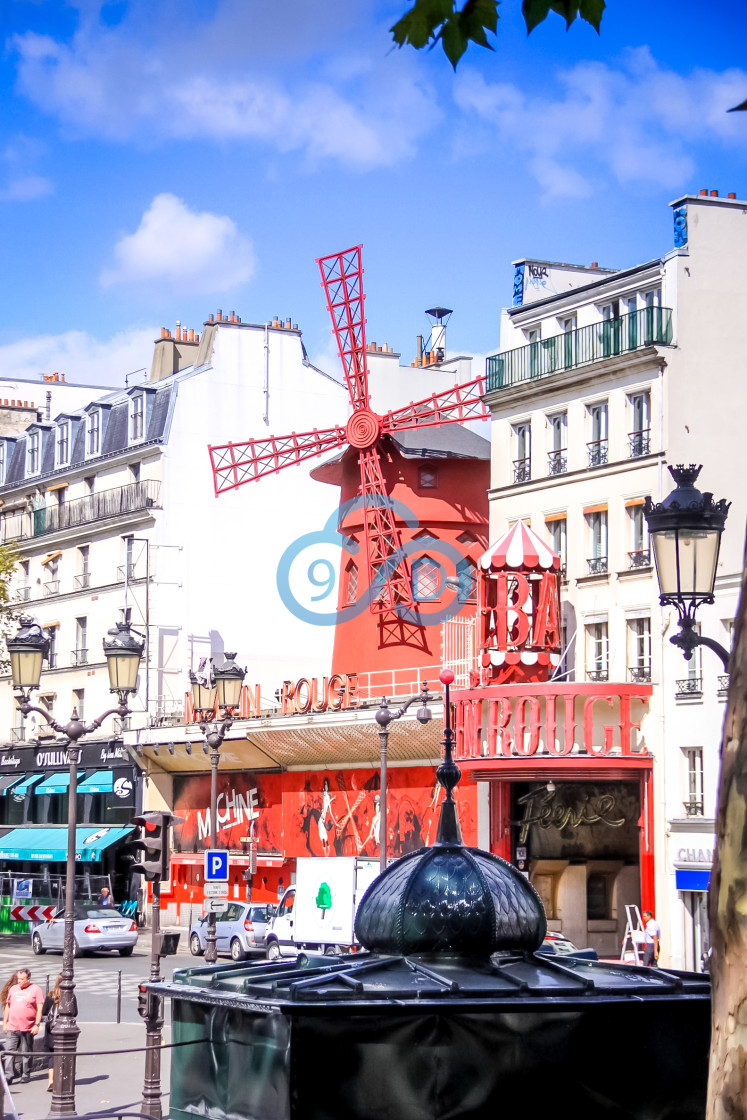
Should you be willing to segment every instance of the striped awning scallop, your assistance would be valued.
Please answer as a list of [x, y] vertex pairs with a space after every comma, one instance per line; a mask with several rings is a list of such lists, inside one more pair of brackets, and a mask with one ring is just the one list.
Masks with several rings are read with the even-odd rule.
[[560, 565], [560, 557], [532, 530], [519, 521], [512, 526], [505, 534], [486, 551], [480, 559], [480, 565], [483, 570], [541, 570], [558, 569]]

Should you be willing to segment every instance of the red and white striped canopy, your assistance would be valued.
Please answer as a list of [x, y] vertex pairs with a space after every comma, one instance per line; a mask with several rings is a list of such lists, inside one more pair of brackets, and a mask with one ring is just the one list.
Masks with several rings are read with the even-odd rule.
[[542, 539], [522, 522], [517, 522], [495, 543], [481, 556], [480, 563], [483, 570], [520, 570], [559, 569], [561, 560]]

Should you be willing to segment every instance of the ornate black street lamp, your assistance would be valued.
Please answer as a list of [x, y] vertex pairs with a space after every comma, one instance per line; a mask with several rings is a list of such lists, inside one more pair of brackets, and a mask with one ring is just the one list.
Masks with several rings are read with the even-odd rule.
[[133, 636], [128, 623], [117, 623], [102, 643], [109, 673], [110, 690], [118, 695], [118, 704], [87, 724], [80, 721], [76, 707], [68, 724], [59, 724], [47, 711], [30, 703], [30, 694], [39, 687], [43, 661], [48, 651], [49, 640], [37, 622], [29, 617], [22, 617], [16, 636], [7, 640], [11, 666], [11, 675], [18, 708], [25, 717], [32, 711], [42, 716], [49, 725], [66, 739], [69, 767], [67, 855], [65, 890], [63, 958], [59, 1012], [53, 1030], [54, 1054], [54, 1085], [50, 1116], [75, 1116], [75, 1072], [77, 1039], [80, 1032], [76, 1022], [74, 968], [75, 943], [74, 918], [76, 835], [76, 801], [77, 771], [81, 750], [78, 744], [82, 737], [97, 730], [110, 714], [125, 718], [130, 712], [125, 699], [136, 691], [138, 672], [144, 644]]
[[382, 698], [381, 705], [375, 716], [376, 721], [379, 726], [380, 752], [380, 802], [379, 811], [380, 815], [379, 828], [380, 868], [382, 873], [387, 867], [387, 763], [389, 728], [391, 722], [403, 716], [413, 702], [420, 700], [421, 705], [416, 714], [416, 718], [421, 725], [426, 725], [433, 716], [427, 704], [433, 699], [428, 692], [427, 683], [423, 681], [420, 694], [412, 697], [394, 713], [389, 709], [386, 697]]
[[729, 652], [715, 640], [700, 636], [695, 629], [695, 614], [700, 605], [714, 603], [714, 589], [721, 538], [730, 505], [725, 499], [714, 502], [712, 493], [701, 493], [694, 486], [702, 466], [691, 465], [668, 467], [677, 487], [660, 503], [654, 503], [647, 496], [644, 514], [647, 522], [659, 584], [661, 605], [673, 605], [678, 609], [680, 630], [669, 639], [681, 649], [689, 662], [696, 646], [705, 646], [717, 654], [728, 669]]
[[[210, 752], [211, 772], [210, 803], [210, 846], [214, 849], [217, 844], [217, 774], [221, 746], [234, 719], [234, 712], [239, 706], [245, 672], [235, 662], [235, 653], [225, 653], [226, 660], [220, 668], [213, 668], [212, 659], [208, 663], [204, 673], [189, 672], [194, 707], [200, 718], [200, 727], [205, 738], [205, 750]], [[206, 963], [213, 964], [217, 961], [215, 913], [211, 910], [208, 914], [206, 945], [204, 957]], [[216, 718], [212, 725], [209, 721], [214, 713]]]

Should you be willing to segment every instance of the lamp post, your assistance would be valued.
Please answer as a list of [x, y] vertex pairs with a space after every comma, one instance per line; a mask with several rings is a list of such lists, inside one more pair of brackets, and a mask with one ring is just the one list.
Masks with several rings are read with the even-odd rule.
[[[209, 750], [211, 767], [210, 808], [210, 846], [214, 849], [217, 843], [217, 775], [221, 746], [234, 719], [234, 712], [239, 706], [243, 681], [245, 673], [235, 662], [236, 653], [225, 653], [226, 660], [220, 668], [215, 669], [210, 660], [204, 673], [189, 672], [194, 706], [200, 717], [200, 727], [205, 739], [205, 752]], [[207, 964], [214, 964], [217, 960], [215, 912], [208, 913], [208, 919], [204, 959]], [[214, 713], [216, 718], [212, 725], [208, 722]]]
[[380, 870], [382, 874], [387, 865], [387, 764], [389, 729], [391, 722], [402, 717], [413, 702], [420, 700], [421, 705], [416, 714], [416, 718], [421, 725], [426, 725], [433, 715], [428, 707], [428, 702], [433, 699], [428, 692], [427, 683], [423, 681], [420, 694], [412, 697], [394, 713], [389, 709], [386, 697], [382, 698], [381, 704], [374, 717], [379, 727], [380, 753], [380, 815], [379, 828]]
[[730, 504], [724, 499], [714, 503], [712, 493], [701, 493], [694, 486], [702, 466], [692, 465], [668, 467], [677, 486], [661, 503], [654, 503], [647, 496], [644, 513], [648, 526], [660, 590], [660, 604], [676, 606], [679, 617], [679, 631], [670, 638], [671, 642], [683, 651], [686, 660], [691, 660], [694, 648], [704, 645], [717, 654], [728, 669], [729, 653], [720, 643], [696, 633], [695, 614], [700, 605], [714, 603], [714, 589], [720, 545]]
[[129, 623], [118, 623], [102, 643], [109, 673], [110, 691], [117, 693], [119, 704], [85, 725], [74, 708], [68, 724], [60, 724], [45, 710], [30, 703], [31, 692], [39, 687], [43, 660], [48, 650], [49, 639], [34, 619], [22, 617], [16, 635], [7, 641], [10, 658], [12, 682], [19, 710], [26, 716], [31, 712], [39, 713], [52, 728], [66, 739], [69, 764], [67, 855], [65, 889], [63, 958], [59, 1012], [53, 1031], [54, 1053], [54, 1086], [50, 1112], [51, 1116], [75, 1116], [75, 1072], [77, 1039], [80, 1032], [76, 1020], [74, 969], [75, 942], [74, 927], [77, 768], [80, 758], [79, 740], [85, 735], [96, 731], [110, 715], [127, 716], [130, 712], [125, 699], [137, 691], [137, 677], [144, 644], [131, 635]]

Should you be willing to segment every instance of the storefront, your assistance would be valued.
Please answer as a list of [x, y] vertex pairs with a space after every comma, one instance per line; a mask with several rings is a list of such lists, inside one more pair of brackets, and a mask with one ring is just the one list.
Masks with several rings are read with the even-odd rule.
[[677, 896], [681, 904], [680, 913], [685, 951], [685, 968], [695, 970], [701, 969], [708, 956], [710, 945], [708, 910], [708, 891], [716, 844], [716, 835], [711, 831], [713, 822], [702, 819], [703, 829], [696, 831], [699, 820], [695, 819], [685, 822], [670, 822], [669, 853], [670, 870], [674, 877]]

